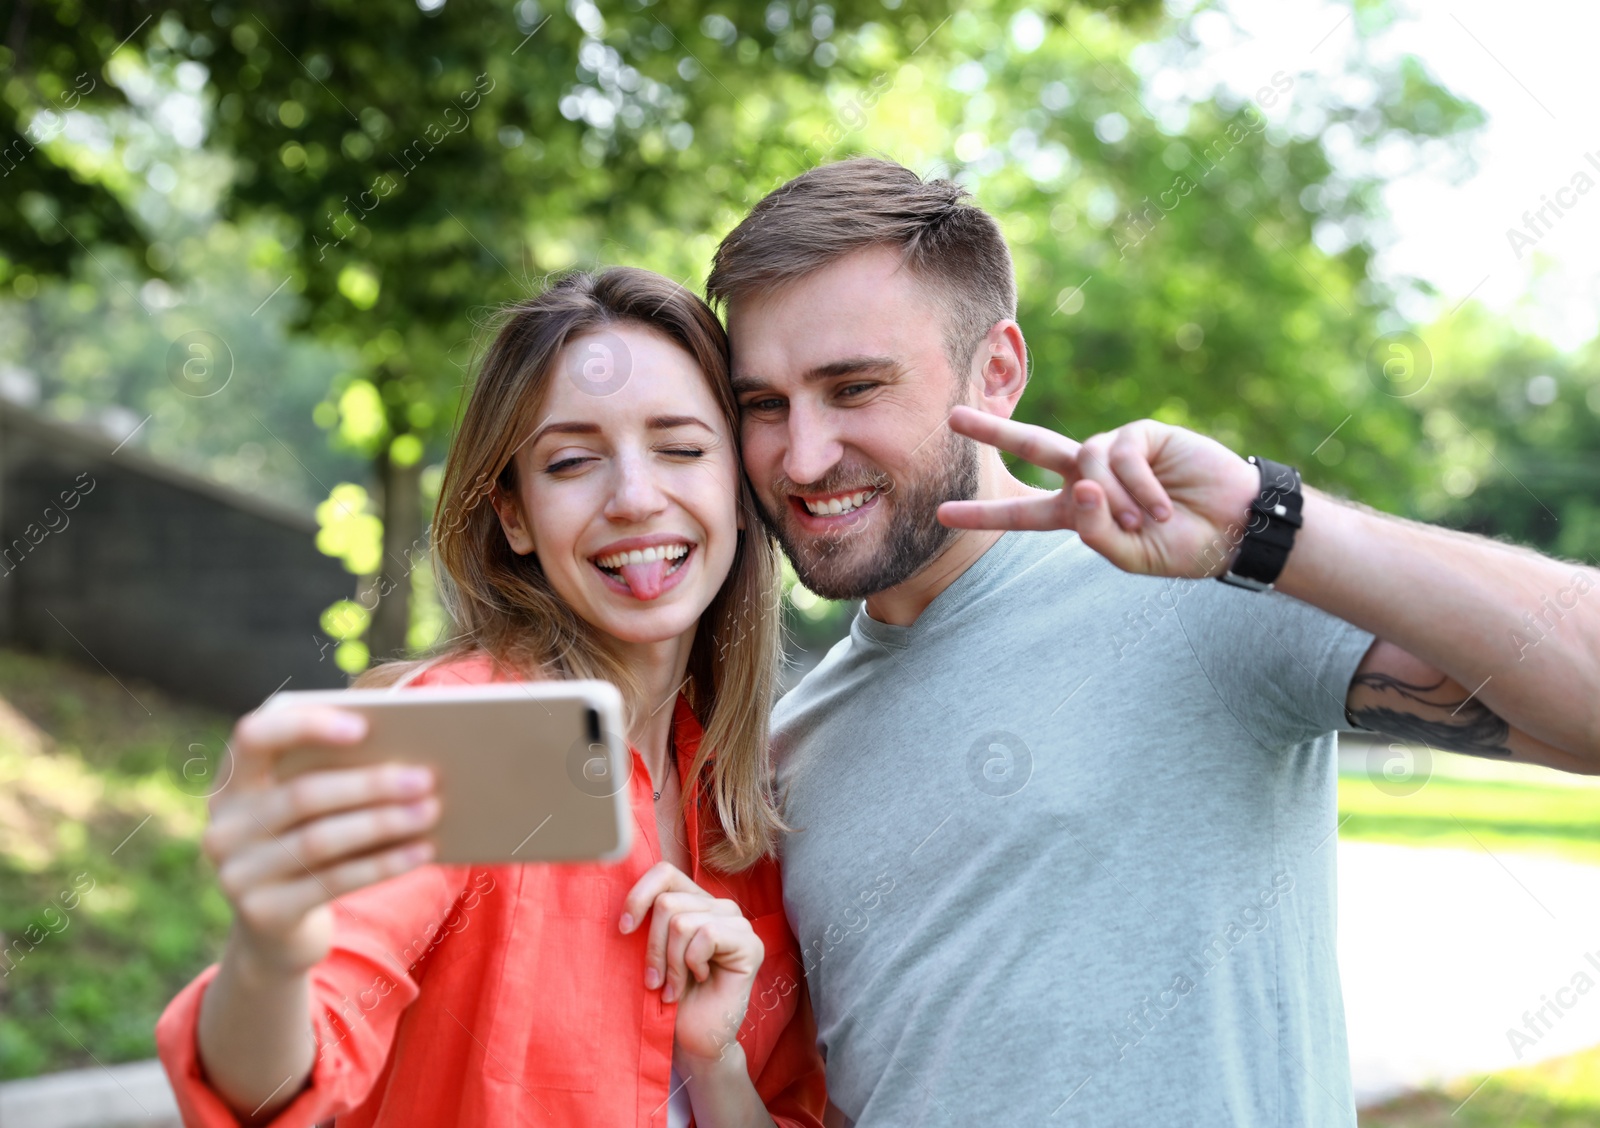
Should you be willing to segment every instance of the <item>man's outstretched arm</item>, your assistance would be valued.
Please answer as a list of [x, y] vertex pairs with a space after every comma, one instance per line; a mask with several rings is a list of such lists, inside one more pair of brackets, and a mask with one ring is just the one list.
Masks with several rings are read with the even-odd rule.
[[[1600, 773], [1600, 572], [1494, 541], [1395, 518], [1341, 502], [1308, 487], [1304, 492], [1303, 522], [1276, 587], [1377, 636], [1348, 690], [1347, 707], [1354, 724], [1400, 738], [1478, 754], [1511, 756], [1574, 771]], [[946, 503], [939, 512], [943, 524], [968, 528], [1068, 528], [1117, 566], [1140, 574], [1201, 577], [1225, 570], [1261, 485], [1258, 469], [1213, 440], [1178, 427], [1143, 420], [1079, 443], [1058, 434], [968, 408], [956, 408], [951, 428], [1063, 475], [1060, 492], [1021, 488], [1009, 498]]]
[[1302, 526], [1276, 588], [1379, 636], [1351, 683], [1346, 710], [1359, 727], [1412, 742], [1476, 755], [1507, 756], [1572, 771], [1600, 773], [1600, 572], [1491, 540], [1403, 520], [1347, 504], [1307, 488]]

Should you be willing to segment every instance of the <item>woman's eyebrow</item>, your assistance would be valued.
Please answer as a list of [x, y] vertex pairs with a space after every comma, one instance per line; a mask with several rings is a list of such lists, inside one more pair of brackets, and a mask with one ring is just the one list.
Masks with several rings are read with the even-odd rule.
[[[556, 421], [539, 428], [528, 441], [527, 445], [532, 446], [548, 435], [557, 434], [593, 435], [603, 433], [598, 423], [575, 421]], [[687, 426], [695, 426], [714, 434], [716, 429], [694, 415], [660, 415], [651, 417], [646, 423], [651, 430], [666, 430]]]
[[598, 434], [602, 431], [598, 424], [590, 422], [566, 421], [559, 421], [547, 424], [534, 432], [527, 442], [529, 446], [536, 444], [540, 439], [550, 434]]
[[685, 426], [697, 426], [715, 435], [715, 429], [697, 417], [680, 415], [656, 416], [652, 417], [647, 421], [651, 429], [670, 429]]

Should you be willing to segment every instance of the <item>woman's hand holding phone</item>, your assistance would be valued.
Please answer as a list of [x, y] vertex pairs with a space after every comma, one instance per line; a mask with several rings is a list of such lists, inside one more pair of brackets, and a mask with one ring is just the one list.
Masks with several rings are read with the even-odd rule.
[[675, 1057], [699, 1061], [722, 1060], [730, 1046], [737, 1049], [737, 1032], [744, 1019], [756, 974], [764, 958], [764, 946], [735, 901], [712, 897], [670, 863], [660, 861], [641, 877], [625, 899], [620, 925], [625, 934], [650, 921], [644, 975], [647, 988], [661, 988], [663, 1003], [676, 1002]]
[[305, 745], [354, 745], [365, 737], [368, 723], [361, 715], [330, 707], [285, 705], [247, 715], [236, 725], [230, 747], [234, 768], [226, 786], [211, 798], [211, 820], [201, 841], [236, 916], [219, 972], [205, 992], [197, 1029], [198, 1050], [213, 1088], [242, 1116], [265, 1118], [292, 1101], [310, 1075], [318, 1048], [311, 1024], [309, 970], [329, 954], [335, 928], [330, 903], [337, 896], [414, 869], [433, 857], [433, 845], [423, 838], [440, 817], [431, 771], [395, 764], [306, 773], [280, 783], [272, 772], [276, 757]]
[[339, 895], [402, 874], [432, 859], [433, 846], [424, 836], [439, 820], [439, 803], [428, 768], [395, 764], [307, 773], [279, 783], [272, 774], [273, 759], [290, 749], [307, 744], [353, 745], [365, 737], [368, 723], [359, 714], [326, 707], [287, 707], [246, 715], [235, 728], [231, 748], [235, 769], [227, 787], [212, 798], [210, 824], [201, 840], [235, 913], [235, 939], [254, 970], [277, 975], [302, 974], [328, 955], [334, 926], [329, 903]]

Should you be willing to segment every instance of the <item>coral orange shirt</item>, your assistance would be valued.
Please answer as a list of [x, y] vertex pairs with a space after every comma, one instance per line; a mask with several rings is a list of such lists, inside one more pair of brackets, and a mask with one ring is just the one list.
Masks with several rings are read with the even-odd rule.
[[[349, 1128], [552, 1125], [567, 1128], [666, 1125], [676, 1009], [643, 985], [647, 927], [625, 936], [617, 929], [624, 896], [660, 855], [649, 774], [635, 750], [630, 787], [636, 833], [631, 854], [622, 863], [428, 866], [334, 901], [336, 928], [332, 953], [311, 971], [314, 1029], [319, 1049], [307, 1086], [271, 1123], [302, 1128], [335, 1118]], [[826, 1090], [798, 950], [784, 915], [777, 865], [770, 858], [737, 875], [702, 868], [698, 801], [688, 806], [687, 826], [694, 882], [739, 904], [766, 947], [740, 1038], [752, 1080], [779, 1128], [820, 1125]], [[187, 1126], [236, 1125], [240, 1120], [207, 1082], [195, 1043], [201, 999], [218, 968], [213, 964], [171, 1002], [156, 1027], [158, 1049]], [[488, 659], [475, 657], [428, 670], [411, 684], [480, 684], [500, 680]], [[680, 773], [688, 772], [702, 732], [698, 721], [680, 696], [673, 721]]]

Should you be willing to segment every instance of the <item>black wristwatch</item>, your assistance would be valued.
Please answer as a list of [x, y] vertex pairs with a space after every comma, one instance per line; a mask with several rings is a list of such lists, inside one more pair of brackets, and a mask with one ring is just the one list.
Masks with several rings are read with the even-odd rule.
[[1240, 539], [1237, 556], [1228, 570], [1216, 577], [1224, 583], [1254, 591], [1270, 590], [1280, 575], [1294, 542], [1296, 531], [1301, 527], [1303, 498], [1299, 473], [1294, 468], [1251, 455], [1247, 460], [1261, 472], [1260, 492], [1250, 506], [1249, 519]]

